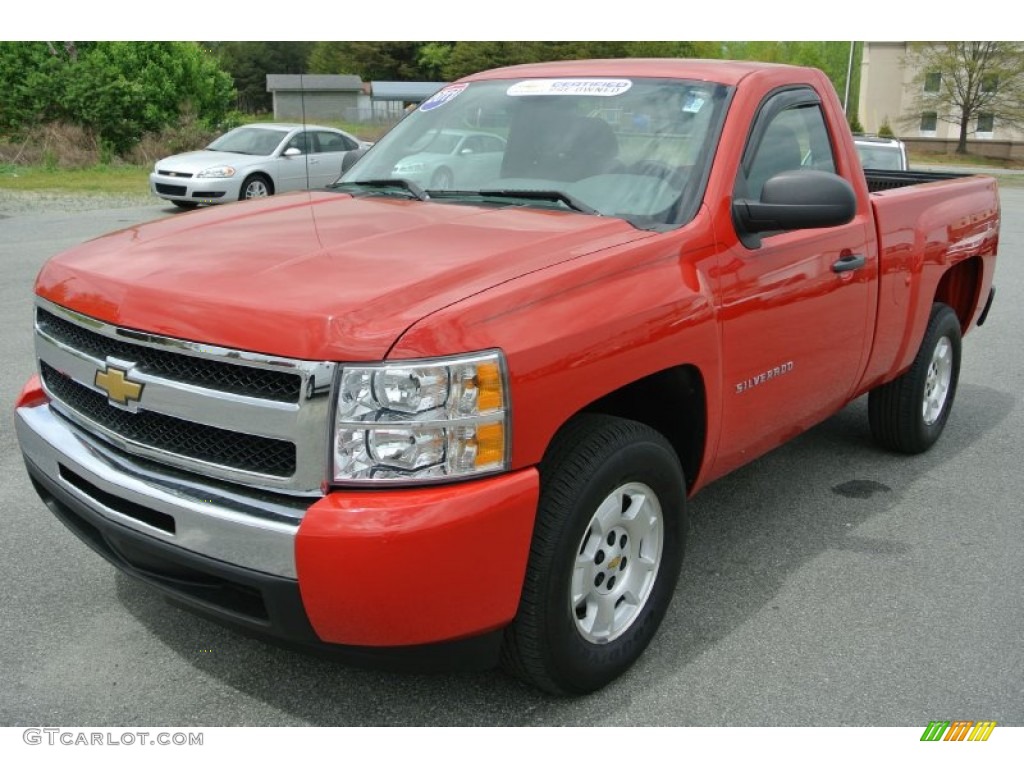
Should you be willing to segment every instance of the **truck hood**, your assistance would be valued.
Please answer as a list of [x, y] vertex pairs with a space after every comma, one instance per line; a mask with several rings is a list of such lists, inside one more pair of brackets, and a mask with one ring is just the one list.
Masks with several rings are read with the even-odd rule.
[[380, 361], [403, 332], [422, 317], [469, 296], [528, 273], [613, 246], [652, 235], [618, 219], [539, 209], [482, 207], [388, 198], [359, 198], [328, 192], [301, 192], [178, 215], [100, 237], [51, 259], [39, 274], [35, 291], [47, 300], [110, 323], [152, 333], [262, 353], [313, 360]]

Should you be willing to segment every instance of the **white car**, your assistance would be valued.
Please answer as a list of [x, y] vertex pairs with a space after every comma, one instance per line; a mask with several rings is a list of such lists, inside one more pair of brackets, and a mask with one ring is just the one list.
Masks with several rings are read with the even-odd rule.
[[239, 127], [223, 135], [202, 150], [175, 155], [158, 161], [150, 177], [150, 188], [155, 195], [187, 210], [202, 204], [222, 203], [261, 197], [296, 190], [321, 188], [333, 183], [341, 174], [342, 160], [349, 151], [367, 148], [372, 145], [338, 129], [313, 125], [270, 123], [257, 123]]
[[467, 186], [474, 187], [499, 177], [506, 141], [499, 136], [477, 131], [453, 129], [427, 131], [411, 148], [412, 153], [401, 159], [392, 169], [391, 176], [414, 182], [425, 188], [436, 190], [460, 189]]

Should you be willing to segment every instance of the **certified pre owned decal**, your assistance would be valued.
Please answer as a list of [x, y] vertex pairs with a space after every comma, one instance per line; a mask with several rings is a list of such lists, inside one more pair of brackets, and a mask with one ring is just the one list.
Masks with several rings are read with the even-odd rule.
[[506, 95], [513, 96], [552, 96], [563, 95], [616, 96], [626, 92], [632, 87], [632, 81], [625, 79], [578, 78], [574, 79], [537, 79], [521, 81], [509, 87]]
[[447, 86], [436, 93], [421, 104], [418, 110], [423, 112], [430, 111], [446, 104], [454, 99], [468, 87], [469, 83], [464, 83]]

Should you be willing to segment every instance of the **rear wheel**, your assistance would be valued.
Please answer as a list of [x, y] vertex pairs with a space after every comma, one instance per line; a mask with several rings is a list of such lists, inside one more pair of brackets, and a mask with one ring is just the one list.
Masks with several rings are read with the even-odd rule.
[[951, 411], [957, 388], [961, 356], [961, 333], [959, 320], [955, 312], [947, 305], [936, 302], [933, 306], [924, 338], [911, 368], [900, 377], [871, 391], [869, 395], [869, 420], [874, 439], [884, 448], [908, 454], [921, 453], [931, 447], [941, 435]]
[[256, 174], [249, 177], [244, 181], [240, 191], [239, 199], [242, 200], [267, 197], [273, 194], [273, 186], [269, 178], [261, 174]]
[[624, 673], [650, 643], [669, 605], [679, 575], [685, 540], [685, 482], [674, 449], [660, 433], [640, 423], [599, 415], [578, 416], [556, 437], [541, 466], [542, 491], [526, 577], [517, 617], [506, 632], [502, 663], [510, 672], [554, 694], [580, 694], [597, 690]]

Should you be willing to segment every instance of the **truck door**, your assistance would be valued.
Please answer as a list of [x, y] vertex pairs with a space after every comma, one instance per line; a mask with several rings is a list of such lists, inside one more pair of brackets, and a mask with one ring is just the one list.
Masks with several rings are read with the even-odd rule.
[[[716, 467], [722, 474], [824, 419], [847, 401], [864, 365], [870, 337], [868, 324], [877, 260], [873, 223], [867, 205], [849, 223], [838, 227], [763, 234], [759, 242], [744, 246], [732, 229], [719, 271], [719, 313], [722, 335], [723, 395], [721, 436]], [[734, 199], [758, 199], [765, 180], [782, 171], [809, 168], [836, 173], [835, 154], [819, 96], [808, 87], [777, 92], [763, 103], [749, 133], [734, 191]]]

